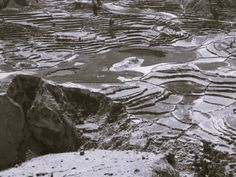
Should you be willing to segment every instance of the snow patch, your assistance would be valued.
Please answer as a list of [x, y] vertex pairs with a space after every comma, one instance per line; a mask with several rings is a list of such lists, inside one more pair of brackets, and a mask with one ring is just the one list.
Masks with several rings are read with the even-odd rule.
[[162, 157], [151, 153], [140, 152], [130, 151], [118, 151], [98, 150], [85, 151], [84, 155], [78, 152], [65, 153], [59, 154], [52, 154], [33, 159], [29, 161], [24, 163], [18, 167], [7, 170], [6, 171], [0, 172], [0, 176], [4, 177], [9, 176], [15, 176], [19, 177], [28, 176], [39, 176], [40, 174], [44, 174], [44, 176], [53, 176], [60, 177], [64, 176], [85, 177], [102, 177], [106, 176], [121, 177], [126, 177], [130, 176], [135, 177], [152, 177], [152, 167], [155, 162]]

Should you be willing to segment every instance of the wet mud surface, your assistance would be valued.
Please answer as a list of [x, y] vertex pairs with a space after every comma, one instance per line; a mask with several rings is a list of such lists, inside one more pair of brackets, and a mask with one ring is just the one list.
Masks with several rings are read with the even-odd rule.
[[[227, 18], [204, 18], [200, 16], [189, 14], [184, 14], [181, 6], [177, 3], [164, 3], [154, 0], [144, 1], [103, 1], [103, 5], [97, 10], [98, 16], [94, 15], [90, 1], [83, 1], [73, 2], [68, 0], [58, 1], [47, 0], [34, 7], [15, 10], [7, 9], [0, 11], [0, 70], [1, 90], [5, 90], [7, 84], [15, 74], [22, 73], [36, 75], [61, 84], [70, 85], [77, 84], [98, 89], [109, 97], [124, 104], [128, 113], [128, 119], [120, 121], [125, 125], [114, 128], [112, 137], [97, 146], [114, 149], [136, 149], [158, 153], [174, 152], [179, 160], [176, 168], [180, 170], [190, 169], [185, 166], [191, 166], [194, 160], [194, 154], [202, 153], [198, 148], [204, 145], [203, 140], [212, 143], [215, 149], [228, 154], [229, 171], [236, 173], [236, 35], [236, 26], [234, 13], [228, 12], [231, 16]], [[225, 9], [222, 14], [228, 14]]]

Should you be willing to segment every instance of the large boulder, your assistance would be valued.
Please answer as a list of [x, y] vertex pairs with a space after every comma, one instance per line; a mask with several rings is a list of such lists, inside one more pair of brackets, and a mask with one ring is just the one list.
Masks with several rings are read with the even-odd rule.
[[[122, 105], [115, 102], [110, 98], [101, 93], [79, 88], [67, 87], [62, 86], [47, 82], [38, 77], [23, 75], [19, 75], [14, 78], [7, 91], [7, 95], [20, 105], [23, 109], [26, 119], [26, 125], [31, 138], [41, 145], [41, 153], [58, 152], [76, 150], [87, 142], [87, 137], [83, 136], [83, 135], [87, 126], [87, 131], [98, 131], [99, 127], [115, 121], [119, 118], [123, 109]], [[91, 130], [91, 125], [97, 128]]]
[[25, 121], [23, 112], [20, 106], [8, 97], [5, 95], [0, 95], [0, 126], [0, 169], [3, 168], [7, 167], [21, 160], [21, 156], [23, 152], [21, 148], [24, 137], [24, 129]]

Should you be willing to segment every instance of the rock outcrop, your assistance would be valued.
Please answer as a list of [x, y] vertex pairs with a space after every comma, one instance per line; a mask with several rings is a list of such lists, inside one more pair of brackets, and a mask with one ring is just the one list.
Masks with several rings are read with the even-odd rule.
[[[76, 150], [86, 143], [90, 143], [88, 137], [83, 134], [96, 131], [104, 124], [111, 123], [117, 120], [123, 111], [122, 105], [113, 101], [113, 100], [100, 93], [92, 92], [85, 89], [65, 87], [46, 82], [37, 77], [24, 75], [18, 75], [13, 79], [11, 84], [10, 84], [6, 95], [1, 96], [0, 103], [1, 111], [0, 109], [1, 128], [0, 141], [1, 139], [0, 154], [3, 156], [10, 153], [9, 159], [2, 161], [2, 166], [13, 164], [18, 160], [19, 152], [21, 156], [19, 160], [25, 160], [27, 151], [30, 150], [39, 155], [52, 152], [59, 152], [72, 151]], [[37, 143], [37, 150], [35, 151], [34, 147]], [[91, 125], [96, 128], [91, 128]], [[21, 149], [18, 148], [22, 145]]]
[[21, 145], [23, 141], [24, 137], [24, 133], [23, 133], [25, 122], [23, 112], [20, 106], [11, 99], [5, 95], [1, 95], [0, 98], [0, 129], [0, 169], [3, 168], [10, 166], [19, 161], [21, 157], [22, 149]]

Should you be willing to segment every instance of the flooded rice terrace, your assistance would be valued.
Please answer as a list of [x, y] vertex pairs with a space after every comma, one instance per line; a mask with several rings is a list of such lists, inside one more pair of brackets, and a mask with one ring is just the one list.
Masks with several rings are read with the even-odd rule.
[[[230, 154], [230, 171], [236, 171], [236, 21], [233, 12], [228, 12], [233, 16], [225, 18], [220, 15], [227, 14], [227, 10], [209, 19], [203, 15], [189, 14], [184, 13], [183, 8], [177, 1], [145, 0], [104, 0], [101, 7], [94, 9], [92, 1], [82, 0], [45, 0], [32, 7], [27, 7], [19, 9], [5, 9], [0, 12], [0, 77], [3, 91], [12, 75], [22, 73], [36, 75], [61, 84], [74, 86], [79, 85], [98, 89], [114, 100], [122, 102], [126, 107], [130, 117], [136, 124], [131, 133], [122, 131], [116, 136], [130, 137], [128, 143], [118, 145], [122, 149], [136, 147], [150, 151], [161, 152], [171, 147], [166, 147], [166, 142], [174, 144], [171, 148], [184, 148], [189, 144], [200, 144], [203, 140], [214, 143], [216, 149]], [[182, 156], [183, 161], [188, 165], [188, 160]], [[181, 158], [182, 154], [177, 153], [177, 157]], [[149, 137], [148, 142], [145, 137]], [[155, 145], [159, 143], [159, 148]]]
[[[1, 52], [1, 63], [0, 68], [3, 74], [19, 71], [28, 73], [31, 72], [42, 73], [46, 78], [56, 80], [60, 82], [68, 81], [79, 82], [96, 82], [103, 83], [118, 82], [117, 76], [127, 79], [141, 76], [150, 72], [153, 65], [168, 63], [176, 64], [189, 62], [197, 66], [202, 70], [228, 70], [234, 66], [234, 60], [230, 59], [231, 55], [233, 58], [234, 34], [233, 29], [236, 24], [232, 21], [219, 21], [209, 20], [195, 17], [189, 18], [185, 18], [182, 14], [180, 7], [177, 3], [164, 3], [160, 1], [103, 1], [103, 6], [97, 10], [97, 16], [94, 15], [91, 1], [71, 1], [45, 1], [41, 2], [34, 8], [25, 8], [20, 10], [6, 9], [0, 12], [1, 19], [0, 36], [1, 44], [0, 48]], [[110, 69], [114, 63], [118, 63], [127, 58], [130, 61], [122, 62], [126, 71], [117, 73]], [[226, 39], [225, 43], [221, 43], [222, 39]], [[225, 60], [226, 56], [229, 59], [223, 61], [222, 56]], [[138, 72], [131, 70], [137, 70], [136, 64], [138, 66]], [[139, 65], [151, 67], [143, 68]], [[136, 60], [131, 58], [136, 56]], [[143, 63], [140, 63], [143, 58]]]

